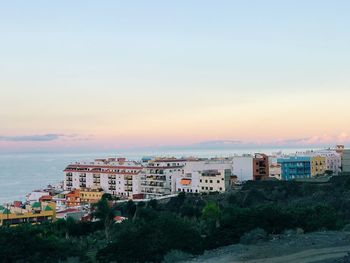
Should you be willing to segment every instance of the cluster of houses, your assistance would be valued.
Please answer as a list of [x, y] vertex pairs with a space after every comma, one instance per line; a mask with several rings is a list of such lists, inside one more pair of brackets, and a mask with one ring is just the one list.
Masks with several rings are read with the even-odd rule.
[[26, 195], [26, 202], [15, 202], [11, 204], [0, 206], [0, 226], [5, 224], [14, 225], [25, 223], [38, 223], [63, 218], [71, 217], [77, 220], [91, 220], [91, 205], [97, 202], [106, 193], [116, 197], [122, 202], [129, 200], [162, 199], [181, 192], [196, 193], [225, 192], [249, 180], [288, 180], [309, 178], [327, 175], [350, 174], [350, 151], [339, 145], [333, 149], [314, 151], [298, 152], [286, 155], [281, 153], [270, 155], [260, 153], [220, 158], [197, 158], [193, 157], [181, 158], [144, 158], [139, 161], [128, 160], [124, 158], [115, 158], [99, 159], [89, 162], [78, 162], [70, 164], [64, 169], [64, 180], [62, 185], [34, 191]]
[[342, 159], [347, 153], [342, 145], [335, 148], [317, 151], [298, 152], [286, 155], [281, 154], [269, 155], [261, 153], [251, 154], [221, 158], [145, 158], [140, 161], [132, 161], [120, 158], [97, 159], [91, 162], [69, 164], [64, 171], [64, 190], [71, 191], [89, 189], [101, 189], [105, 192], [123, 199], [147, 199], [156, 198], [180, 192], [197, 193], [224, 192], [236, 185], [249, 180], [266, 180], [270, 179], [287, 180], [315, 177], [325, 175], [338, 175], [342, 170]]
[[56, 217], [56, 207], [55, 202], [48, 202], [44, 201], [40, 202], [39, 201], [31, 203], [23, 203], [19, 201], [16, 201], [12, 204], [0, 205], [0, 226], [5, 225], [10, 225], [12, 226], [20, 224], [27, 223], [33, 224], [46, 222], [53, 221]]

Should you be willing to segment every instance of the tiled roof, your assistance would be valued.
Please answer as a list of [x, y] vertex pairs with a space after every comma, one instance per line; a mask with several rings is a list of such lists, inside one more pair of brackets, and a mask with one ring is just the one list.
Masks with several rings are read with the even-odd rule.
[[49, 206], [47, 205], [44, 209], [44, 211], [52, 211], [53, 209]]

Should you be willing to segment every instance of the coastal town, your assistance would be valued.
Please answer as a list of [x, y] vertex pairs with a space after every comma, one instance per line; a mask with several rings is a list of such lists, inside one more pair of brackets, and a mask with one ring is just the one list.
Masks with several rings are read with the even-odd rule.
[[[322, 150], [298, 152], [291, 154], [278, 153], [270, 155], [262, 153], [235, 155], [228, 157], [203, 158], [189, 157], [178, 158], [172, 157], [145, 157], [137, 161], [119, 157], [115, 158], [97, 159], [86, 162], [74, 162], [67, 165], [63, 172], [63, 182], [55, 186], [49, 186], [45, 189], [35, 190], [28, 194], [25, 201], [17, 201], [0, 205], [0, 225], [9, 225], [13, 226], [25, 223], [35, 224], [45, 222], [49, 222], [70, 217], [77, 221], [94, 221], [92, 214], [94, 205], [106, 194], [112, 197], [115, 203], [121, 203], [131, 200], [135, 202], [168, 199], [182, 192], [195, 195], [228, 192], [233, 191], [249, 181], [274, 180], [294, 181], [316, 180], [341, 175], [350, 175], [350, 150], [345, 149], [342, 144], [335, 147]], [[116, 215], [115, 222], [121, 222], [126, 218]]]

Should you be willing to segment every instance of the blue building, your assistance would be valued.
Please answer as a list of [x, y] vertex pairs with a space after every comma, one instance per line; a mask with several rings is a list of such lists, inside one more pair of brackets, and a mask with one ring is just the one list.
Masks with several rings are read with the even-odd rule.
[[296, 178], [306, 178], [311, 177], [311, 157], [303, 156], [292, 156], [294, 157], [280, 158], [277, 159], [277, 163], [281, 165], [281, 176], [282, 180], [290, 180]]

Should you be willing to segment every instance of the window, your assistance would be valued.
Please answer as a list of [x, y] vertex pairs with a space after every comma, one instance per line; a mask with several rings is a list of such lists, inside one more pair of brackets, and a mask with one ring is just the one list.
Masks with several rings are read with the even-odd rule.
[[220, 183], [220, 180], [217, 180], [217, 183]]
[[210, 190], [213, 190], [213, 187], [210, 187]]
[[212, 183], [212, 180], [210, 180], [210, 183]]
[[202, 190], [204, 190], [204, 187], [202, 185]]
[[222, 187], [220, 187], [219, 190], [222, 191]]
[[202, 182], [202, 179], [200, 179], [200, 182]]
[[208, 180], [205, 180], [205, 183], [208, 183]]
[[206, 190], [208, 190], [208, 187], [206, 187]]

